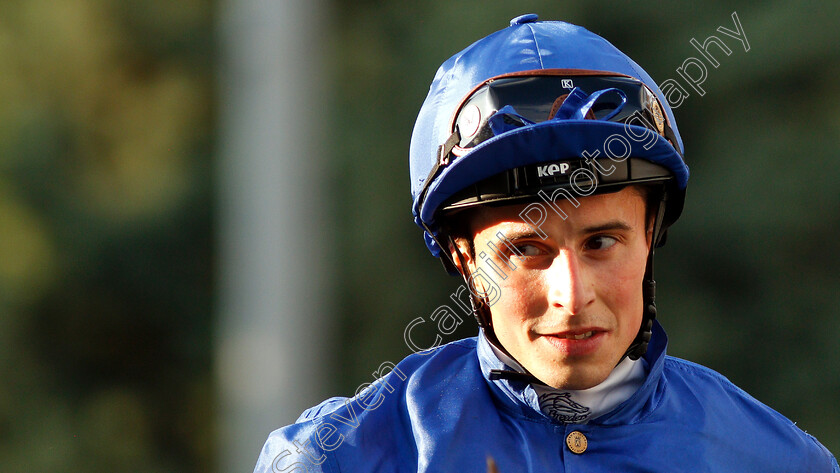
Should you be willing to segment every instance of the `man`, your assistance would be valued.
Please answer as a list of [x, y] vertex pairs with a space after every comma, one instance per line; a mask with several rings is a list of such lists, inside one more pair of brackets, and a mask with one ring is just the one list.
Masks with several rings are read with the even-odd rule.
[[665, 355], [666, 335], [655, 319], [653, 253], [681, 212], [688, 176], [675, 119], [656, 83], [633, 61], [603, 39], [582, 28], [560, 22], [538, 22], [535, 14], [512, 19], [511, 26], [475, 43], [441, 65], [417, 119], [410, 148], [413, 212], [433, 255], [441, 257], [449, 272], [463, 276], [480, 329], [479, 336], [409, 356], [378, 381], [352, 398], [333, 398], [305, 412], [296, 423], [271, 434], [254, 471], [488, 471], [513, 472], [578, 471], [601, 472], [840, 472], [836, 460], [816, 440], [709, 369]]

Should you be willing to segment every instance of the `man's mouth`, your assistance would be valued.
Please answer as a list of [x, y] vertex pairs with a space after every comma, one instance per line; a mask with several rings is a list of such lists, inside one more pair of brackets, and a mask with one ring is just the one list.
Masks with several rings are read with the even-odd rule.
[[581, 340], [589, 338], [594, 334], [594, 331], [588, 331], [588, 332], [577, 334], [565, 334], [557, 335], [558, 338], [570, 339], [577, 340]]
[[597, 351], [604, 341], [606, 333], [608, 332], [593, 328], [583, 332], [575, 331], [562, 332], [543, 335], [543, 339], [566, 355], [571, 356], [582, 356], [589, 355]]

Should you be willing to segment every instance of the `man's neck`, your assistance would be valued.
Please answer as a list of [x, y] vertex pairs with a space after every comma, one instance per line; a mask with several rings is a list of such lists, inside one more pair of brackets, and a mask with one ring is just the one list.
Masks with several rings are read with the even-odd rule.
[[[644, 382], [648, 371], [647, 363], [644, 359], [634, 360], [625, 357], [613, 370], [607, 378], [599, 384], [590, 388], [582, 390], [562, 390], [535, 383], [530, 384], [538, 395], [541, 410], [544, 414], [561, 423], [585, 423], [611, 411], [634, 394]], [[491, 342], [489, 344], [494, 354], [502, 363], [519, 372], [527, 372], [519, 363]]]

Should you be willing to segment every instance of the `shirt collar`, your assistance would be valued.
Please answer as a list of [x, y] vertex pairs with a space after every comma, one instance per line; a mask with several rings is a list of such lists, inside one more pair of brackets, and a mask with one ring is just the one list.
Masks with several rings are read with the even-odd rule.
[[525, 371], [517, 362], [489, 342], [482, 331], [479, 336], [477, 351], [483, 375], [504, 409], [529, 418], [551, 419], [563, 423], [592, 423], [603, 424], [624, 423], [639, 419], [658, 404], [653, 401], [657, 393], [668, 338], [661, 326], [655, 321], [651, 340], [647, 353], [642, 359], [635, 361], [624, 359], [613, 371], [604, 382], [590, 389], [577, 391], [556, 390], [549, 387], [533, 385], [523, 381], [504, 379], [490, 379], [490, 371], [496, 369]]

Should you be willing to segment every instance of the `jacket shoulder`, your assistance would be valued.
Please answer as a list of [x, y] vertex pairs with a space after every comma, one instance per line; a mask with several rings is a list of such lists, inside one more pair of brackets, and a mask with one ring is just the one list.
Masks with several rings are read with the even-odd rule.
[[706, 430], [705, 434], [725, 445], [743, 458], [754, 456], [774, 461], [781, 471], [821, 471], [838, 473], [837, 462], [828, 450], [815, 438], [798, 427], [794, 422], [741, 389], [720, 373], [707, 367], [675, 357], [666, 356], [664, 373], [671, 400], [675, 400], [681, 413], [685, 413]]
[[413, 424], [436, 396], [428, 396], [428, 392], [438, 392], [453, 379], [462, 378], [461, 371], [475, 372], [478, 364], [475, 354], [476, 339], [472, 338], [452, 342], [429, 351], [412, 354], [398, 363], [384, 362], [373, 372], [372, 381], [361, 384], [353, 397], [332, 397], [304, 411], [295, 423], [272, 432], [261, 452], [254, 473], [292, 471], [299, 467], [304, 471], [338, 471], [349, 468], [353, 471], [364, 471], [369, 465], [376, 465], [376, 469], [394, 470], [401, 469], [410, 461], [416, 462], [417, 454], [413, 438]]
[[719, 372], [707, 367], [690, 361], [675, 357], [667, 356], [665, 362], [665, 372], [666, 378], [671, 386], [689, 389], [698, 394], [703, 393], [706, 397], [702, 398], [712, 403], [728, 402], [738, 406], [749, 407], [749, 411], [755, 416], [766, 417], [769, 421], [791, 426], [796, 425], [784, 416], [755, 398], [740, 388]]

